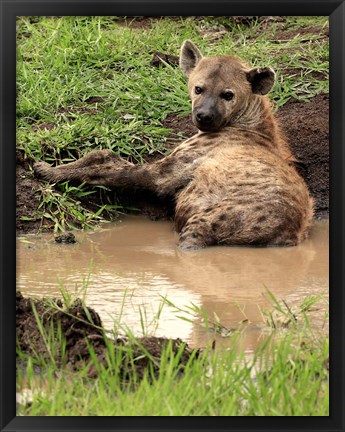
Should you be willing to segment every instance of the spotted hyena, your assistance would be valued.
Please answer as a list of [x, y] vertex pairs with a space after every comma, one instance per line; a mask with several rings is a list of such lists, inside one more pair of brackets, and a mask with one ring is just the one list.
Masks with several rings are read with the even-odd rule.
[[187, 40], [182, 45], [180, 55], [180, 67], [188, 79], [188, 88], [192, 103], [192, 120], [199, 130], [197, 134], [183, 142], [164, 158], [152, 163], [137, 165], [124, 160], [109, 150], [93, 151], [73, 163], [52, 167], [44, 162], [35, 163], [34, 168], [37, 175], [47, 180], [55, 182], [71, 180], [113, 187], [149, 189], [160, 196], [172, 196], [175, 201], [175, 226], [179, 236], [179, 246], [184, 249], [195, 249], [213, 245], [274, 245], [289, 246], [296, 245], [307, 236], [313, 213], [313, 203], [305, 183], [293, 165], [294, 159], [274, 117], [267, 95], [274, 83], [275, 73], [270, 67], [251, 68], [238, 58], [233, 56], [204, 57], [193, 43]]

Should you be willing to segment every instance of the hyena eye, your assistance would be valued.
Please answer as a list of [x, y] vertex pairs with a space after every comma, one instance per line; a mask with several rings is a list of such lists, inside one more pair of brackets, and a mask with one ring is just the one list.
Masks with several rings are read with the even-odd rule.
[[227, 101], [231, 101], [233, 99], [234, 95], [234, 93], [230, 91], [226, 91], [228, 92], [224, 92], [221, 97], [225, 100]]
[[203, 89], [200, 87], [196, 86], [194, 90], [197, 95], [202, 93]]

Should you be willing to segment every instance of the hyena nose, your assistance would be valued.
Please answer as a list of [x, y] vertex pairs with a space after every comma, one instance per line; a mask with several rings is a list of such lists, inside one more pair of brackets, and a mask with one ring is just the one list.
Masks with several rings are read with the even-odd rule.
[[211, 113], [200, 112], [196, 114], [196, 118], [199, 123], [204, 125], [208, 125], [211, 124], [214, 118], [214, 115]]

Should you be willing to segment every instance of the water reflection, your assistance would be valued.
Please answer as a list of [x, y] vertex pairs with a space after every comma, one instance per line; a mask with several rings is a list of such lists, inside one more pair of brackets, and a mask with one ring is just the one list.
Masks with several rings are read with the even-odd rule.
[[[89, 233], [75, 233], [78, 240], [76, 245], [56, 244], [50, 235], [28, 235], [18, 240], [17, 255], [17, 288], [25, 294], [41, 296], [48, 295], [60, 296], [59, 292], [61, 284], [71, 292], [82, 287], [88, 281], [87, 303], [99, 312], [106, 327], [111, 328], [115, 317], [139, 335], [143, 324], [152, 331], [156, 324], [155, 317], [159, 311], [164, 296], [179, 307], [194, 304], [205, 309], [211, 316], [215, 312], [225, 326], [233, 327], [246, 317], [251, 323], [243, 334], [244, 348], [253, 349], [261, 332], [262, 316], [260, 309], [269, 306], [263, 295], [266, 286], [278, 298], [284, 298], [290, 305], [299, 304], [306, 295], [328, 292], [329, 245], [328, 220], [315, 223], [309, 239], [297, 247], [285, 248], [216, 247], [194, 252], [183, 252], [176, 248], [177, 238], [171, 223], [161, 221], [153, 222], [143, 217], [126, 216], [120, 223], [106, 225], [103, 229]], [[185, 339], [194, 345], [205, 345], [205, 334], [196, 317], [193, 325], [176, 317], [176, 312], [165, 305], [161, 314], [156, 334]], [[321, 325], [323, 312], [314, 318]]]

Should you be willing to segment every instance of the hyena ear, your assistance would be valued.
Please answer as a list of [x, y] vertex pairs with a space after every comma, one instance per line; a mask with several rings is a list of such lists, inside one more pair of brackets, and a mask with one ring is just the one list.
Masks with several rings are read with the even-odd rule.
[[179, 62], [180, 67], [184, 74], [188, 77], [192, 71], [196, 66], [201, 59], [202, 55], [198, 48], [189, 40], [185, 40], [181, 47]]
[[265, 95], [272, 89], [275, 79], [275, 73], [272, 68], [268, 67], [263, 68], [256, 68], [252, 69], [245, 74], [247, 74], [247, 78], [251, 85], [253, 93], [258, 94]]

